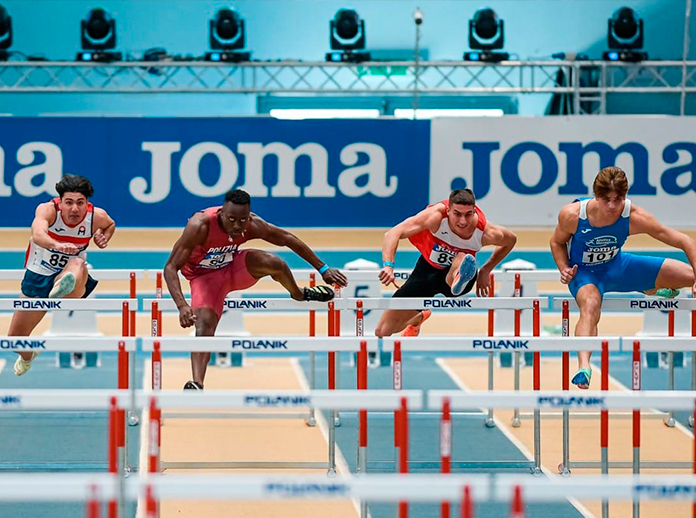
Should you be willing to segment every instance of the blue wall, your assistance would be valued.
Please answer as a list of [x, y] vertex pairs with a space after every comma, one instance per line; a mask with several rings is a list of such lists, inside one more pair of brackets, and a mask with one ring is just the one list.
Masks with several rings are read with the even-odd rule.
[[[369, 49], [412, 49], [414, 37], [413, 10], [419, 5], [425, 13], [422, 44], [430, 60], [459, 59], [467, 45], [467, 20], [485, 1], [417, 0], [354, 0], [350, 2], [327, 0], [241, 0], [232, 3], [247, 20], [247, 45], [256, 59], [284, 59], [321, 60], [328, 49], [328, 21], [339, 7], [354, 6], [366, 21]], [[207, 23], [217, 8], [231, 3], [205, 0], [107, 0], [99, 2], [82, 0], [0, 0], [13, 17], [15, 40], [13, 49], [29, 54], [44, 54], [50, 59], [72, 59], [79, 48], [79, 23], [90, 7], [103, 6], [116, 16], [120, 50], [139, 56], [148, 48], [162, 46], [172, 53], [201, 55], [207, 48]], [[561, 51], [587, 52], [596, 59], [605, 48], [607, 19], [616, 8], [628, 4], [637, 9], [646, 22], [645, 48], [653, 58], [681, 59], [685, 0], [642, 1], [608, 0], [508, 0], [487, 3], [506, 21], [506, 49], [522, 58], [548, 58], [551, 53]], [[86, 113], [176, 115], [231, 115], [256, 113], [256, 96], [202, 95], [137, 95], [3, 94], [0, 98], [0, 113], [31, 115], [46, 113]], [[522, 96], [519, 102], [521, 114], [541, 114], [548, 99], [541, 96]], [[617, 110], [661, 111], [661, 102], [616, 104]], [[692, 22], [692, 49], [696, 42], [696, 22]]]

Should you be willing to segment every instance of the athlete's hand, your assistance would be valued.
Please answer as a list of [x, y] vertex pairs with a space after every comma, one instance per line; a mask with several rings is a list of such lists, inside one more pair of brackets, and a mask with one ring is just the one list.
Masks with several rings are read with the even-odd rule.
[[102, 233], [101, 229], [98, 229], [95, 233], [93, 237], [93, 239], [96, 245], [101, 249], [103, 249], [107, 247], [109, 239]]
[[489, 293], [490, 285], [490, 272], [485, 270], [481, 268], [478, 274], [476, 284], [477, 285], [476, 292], [478, 297], [487, 297]]
[[341, 271], [337, 269], [329, 268], [322, 276], [323, 280], [330, 285], [338, 285], [341, 287], [346, 287], [348, 283], [346, 277]]
[[187, 328], [193, 326], [195, 323], [197, 318], [192, 308], [187, 304], [179, 309], [179, 318], [180, 324], [182, 328]]
[[62, 253], [72, 255], [76, 255], [79, 253], [79, 249], [75, 244], [71, 243], [59, 242], [54, 248], [54, 250]]
[[570, 268], [564, 268], [560, 273], [560, 279], [563, 284], [569, 284], [575, 276], [577, 272], [578, 265], [577, 264]]
[[394, 271], [393, 267], [389, 266], [385, 266], [380, 270], [378, 278], [383, 285], [387, 286], [395, 282], [395, 278]]

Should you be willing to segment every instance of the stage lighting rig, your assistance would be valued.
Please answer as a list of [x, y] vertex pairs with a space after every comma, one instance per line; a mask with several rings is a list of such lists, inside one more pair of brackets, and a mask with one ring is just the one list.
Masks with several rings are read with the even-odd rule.
[[644, 40], [643, 20], [639, 18], [635, 10], [629, 7], [621, 7], [613, 13], [612, 17], [608, 21], [608, 46], [610, 50], [603, 53], [603, 60], [610, 61], [639, 62], [648, 59], [648, 54], [640, 50], [643, 46]]
[[116, 23], [113, 17], [104, 8], [93, 8], [88, 13], [85, 19], [81, 21], [81, 39], [82, 51], [77, 54], [77, 61], [92, 62], [107, 62], [122, 61], [122, 52], [113, 51], [116, 45]]
[[504, 45], [504, 22], [498, 16], [494, 10], [489, 8], [482, 8], [475, 12], [474, 16], [469, 22], [469, 44], [470, 48], [476, 50], [473, 52], [464, 52], [464, 61], [471, 61], [490, 62], [495, 63], [509, 59], [509, 54], [505, 52], [493, 52], [493, 50], [502, 49]]
[[371, 56], [369, 52], [365, 52], [366, 41], [365, 22], [359, 16], [355, 10], [343, 8], [338, 10], [334, 17], [330, 22], [330, 47], [332, 51], [326, 54], [326, 61], [331, 62], [345, 62], [358, 63], [371, 60]]
[[216, 12], [214, 18], [209, 21], [209, 44], [213, 52], [206, 52], [205, 57], [205, 61], [218, 62], [228, 62], [237, 63], [250, 61], [251, 57], [251, 53], [247, 51], [239, 51], [245, 47], [245, 21], [236, 10], [227, 7], [223, 7]]

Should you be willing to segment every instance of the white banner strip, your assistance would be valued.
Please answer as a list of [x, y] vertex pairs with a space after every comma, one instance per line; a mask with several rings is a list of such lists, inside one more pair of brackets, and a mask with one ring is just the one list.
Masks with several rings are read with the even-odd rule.
[[154, 351], [154, 343], [159, 341], [161, 352], [257, 352], [280, 353], [309, 352], [358, 352], [362, 341], [367, 342], [368, 350], [377, 351], [377, 338], [373, 337], [281, 337], [275, 336], [267, 337], [255, 336], [223, 337], [196, 337], [168, 336], [166, 337], [142, 337], [142, 349], [146, 352]]
[[[324, 311], [328, 310], [328, 303], [295, 301], [289, 298], [269, 298], [265, 299], [251, 298], [230, 298], [225, 299], [224, 310], [265, 311], [273, 310], [278, 311], [300, 310], [309, 311], [311, 310]], [[163, 298], [161, 299], [143, 299], [143, 310], [147, 312], [151, 311], [152, 304], [156, 302], [160, 311], [176, 311], [177, 307], [171, 298]], [[342, 299], [337, 299], [337, 303]], [[186, 301], [190, 304], [190, 300]]]
[[[696, 494], [696, 477], [689, 475], [621, 475], [562, 478], [555, 476], [542, 478], [524, 477], [502, 474], [492, 478], [488, 475], [426, 474], [371, 474], [347, 478], [330, 479], [323, 475], [301, 474], [280, 475], [274, 474], [170, 474], [164, 475], [131, 476], [123, 481], [126, 500], [132, 501], [143, 496], [147, 487], [152, 487], [154, 497], [160, 500], [315, 500], [358, 499], [373, 502], [435, 502], [448, 500], [456, 504], [462, 500], [464, 486], [470, 486], [472, 499], [475, 504], [492, 501], [510, 503], [515, 487], [520, 487], [524, 503], [564, 501], [569, 498], [592, 500], [606, 499], [624, 501], [637, 498], [643, 501], [693, 501]], [[93, 495], [93, 487], [102, 502], [117, 495], [117, 478], [108, 474], [34, 474], [14, 473], [0, 475], [0, 502], [47, 502], [88, 501]]]
[[527, 352], [536, 351], [556, 352], [571, 351], [601, 351], [603, 341], [608, 342], [608, 348], [610, 352], [617, 352], [621, 350], [621, 339], [617, 337], [571, 337], [567, 338], [551, 337], [513, 337], [509, 336], [491, 337], [391, 337], [383, 339], [383, 349], [389, 351], [393, 351], [395, 342], [401, 342], [402, 351], [463, 352], [496, 352], [519, 351]]
[[[641, 298], [637, 297], [618, 297], [614, 298], [604, 298], [601, 309], [611, 311], [637, 312], [654, 311], [689, 311], [696, 310], [696, 299], [677, 298], [673, 299], [650, 297]], [[570, 311], [578, 311], [578, 306], [573, 298], [563, 297], [553, 297], [553, 309], [557, 310], [562, 309], [563, 301], [568, 301]]]
[[685, 352], [696, 351], [696, 337], [692, 338], [684, 337], [623, 337], [623, 350], [626, 352], [631, 352], [635, 341], [639, 342], [641, 352], [663, 352], [667, 351], [674, 352]]
[[[178, 391], [162, 391], [154, 392], [136, 391], [135, 404], [137, 408], [148, 407], [152, 397], [156, 397], [159, 407], [164, 408], [191, 409], [306, 408], [345, 410], [356, 410], [361, 409], [391, 411], [400, 407], [402, 398], [406, 398], [410, 410], [421, 410], [423, 405], [423, 395], [422, 391], [362, 390], [346, 390], [334, 391], [324, 390], [312, 391], [242, 390], [240, 391], [209, 391], [196, 394]], [[130, 407], [132, 401], [130, 391], [106, 390], [0, 390], [0, 415], [3, 411], [34, 410], [108, 410], [111, 398], [116, 397], [120, 408]]]
[[428, 392], [428, 409], [433, 410], [441, 409], [443, 398], [450, 398], [452, 409], [489, 408], [512, 408], [597, 409], [648, 409], [657, 408], [667, 410], [680, 410], [693, 411], [696, 403], [696, 392], [682, 391], [668, 391], [620, 392], [583, 391], [582, 393], [564, 391], [503, 391], [487, 392], [479, 391], [471, 392], [434, 390]]
[[137, 299], [113, 299], [99, 298], [77, 299], [66, 298], [56, 299], [22, 298], [14, 299], [8, 299], [0, 298], [0, 310], [5, 311], [13, 311], [17, 310], [28, 311], [121, 311], [124, 303], [128, 305], [129, 310], [138, 310], [138, 303]]
[[30, 351], [41, 352], [47, 351], [64, 352], [118, 352], [119, 342], [124, 342], [126, 351], [132, 352], [136, 350], [136, 338], [128, 337], [116, 337], [106, 336], [90, 337], [78, 336], [74, 337], [58, 336], [32, 336], [28, 337], [8, 336], [0, 336], [0, 350], [16, 352]]
[[362, 301], [364, 310], [382, 310], [387, 309], [408, 310], [441, 309], [478, 310], [487, 309], [532, 309], [535, 300], [539, 302], [540, 309], [546, 309], [548, 305], [548, 298], [514, 297], [472, 297], [470, 298], [369, 298], [357, 299], [353, 298], [343, 299], [344, 305], [341, 309], [355, 309], [357, 301]]

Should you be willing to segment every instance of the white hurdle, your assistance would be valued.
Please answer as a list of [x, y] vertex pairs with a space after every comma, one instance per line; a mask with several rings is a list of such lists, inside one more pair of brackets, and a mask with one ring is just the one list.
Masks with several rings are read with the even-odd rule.
[[[531, 407], [537, 412], [546, 408], [569, 410], [579, 408], [585, 409], [592, 408], [599, 409], [602, 415], [600, 444], [601, 454], [600, 468], [603, 475], [608, 475], [610, 465], [608, 459], [609, 426], [608, 413], [610, 409], [633, 410], [640, 420], [640, 410], [656, 408], [691, 411], [696, 417], [696, 392], [686, 391], [607, 392], [604, 386], [602, 392], [592, 391], [584, 392], [580, 395], [571, 395], [565, 391], [528, 391], [522, 392], [510, 391], [488, 392], [478, 391], [474, 392], [448, 391], [435, 390], [428, 393], [427, 405], [430, 409], [441, 408], [445, 419], [450, 409], [461, 409], [482, 406], [491, 406], [498, 408]], [[451, 435], [442, 434], [441, 439], [450, 443], [440, 445], [443, 451], [451, 450]], [[617, 465], [616, 467], [632, 467], [636, 473], [640, 466], [636, 464], [638, 459], [634, 456], [633, 463]], [[694, 437], [694, 459], [688, 466], [696, 474], [696, 437]], [[602, 500], [602, 517], [607, 518], [609, 511], [607, 499]], [[639, 502], [634, 502], [634, 517], [639, 511]], [[694, 505], [694, 517], [696, 518], [696, 505]], [[680, 465], [671, 467], [685, 467]]]

